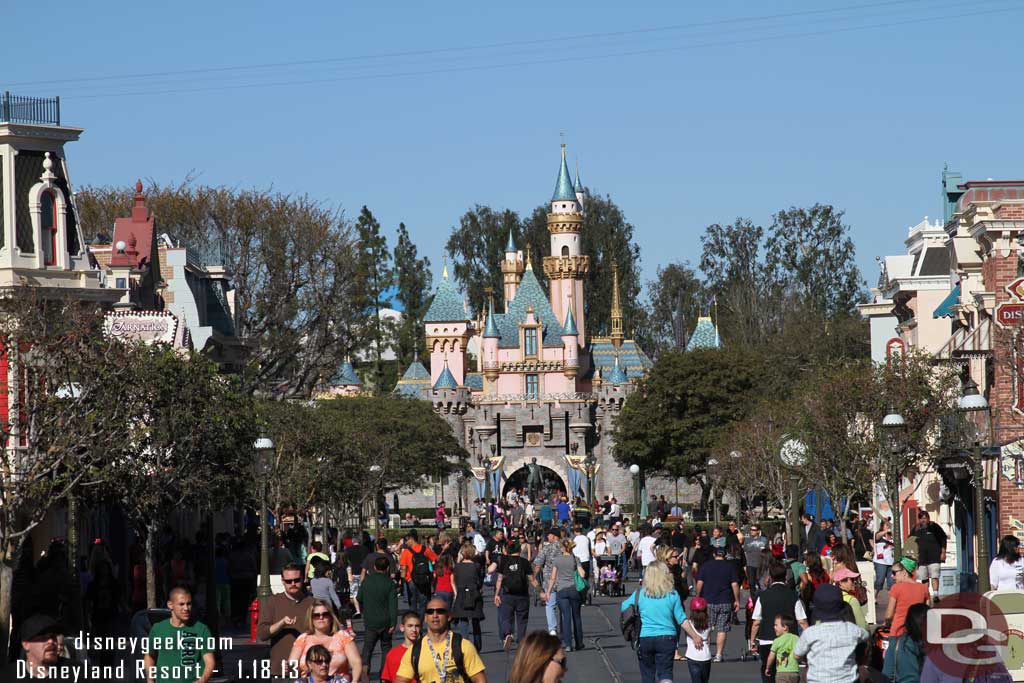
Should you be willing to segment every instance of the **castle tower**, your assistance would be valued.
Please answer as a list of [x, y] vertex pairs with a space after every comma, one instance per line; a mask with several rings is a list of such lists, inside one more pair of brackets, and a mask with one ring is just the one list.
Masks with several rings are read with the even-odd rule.
[[579, 334], [574, 319], [572, 306], [570, 306], [566, 315], [565, 322], [561, 333], [561, 337], [563, 344], [563, 360], [564, 374], [568, 379], [573, 380], [577, 375], [579, 367]]
[[584, 202], [584, 187], [581, 178], [578, 161], [577, 159], [576, 169], [576, 173], [575, 194], [579, 205], [582, 209]]
[[573, 308], [580, 339], [586, 339], [585, 320], [583, 305], [584, 299], [583, 280], [589, 270], [589, 257], [581, 254], [581, 233], [583, 222], [582, 206], [577, 196], [577, 191], [567, 167], [564, 143], [561, 152], [561, 164], [547, 219], [552, 255], [543, 258], [543, 271], [549, 282], [549, 292], [551, 307], [558, 320], [564, 320], [569, 309]]
[[[500, 335], [494, 316], [492, 299], [489, 306], [484, 327], [482, 350], [483, 361], [482, 366], [484, 376], [488, 383], [489, 387], [493, 388], [493, 383], [497, 380], [499, 373], [498, 350]], [[486, 389], [484, 393], [495, 393]]]
[[522, 252], [517, 250], [514, 241], [511, 229], [505, 251], [505, 257], [501, 264], [501, 269], [503, 276], [503, 294], [506, 314], [508, 312], [509, 304], [514, 298], [524, 270], [524, 265]]
[[474, 329], [464, 304], [454, 285], [449, 278], [446, 264], [442, 273], [442, 278], [435, 292], [434, 298], [424, 317], [426, 341], [430, 354], [431, 384], [436, 383], [444, 370], [454, 378], [457, 386], [464, 386], [466, 370], [466, 348]]

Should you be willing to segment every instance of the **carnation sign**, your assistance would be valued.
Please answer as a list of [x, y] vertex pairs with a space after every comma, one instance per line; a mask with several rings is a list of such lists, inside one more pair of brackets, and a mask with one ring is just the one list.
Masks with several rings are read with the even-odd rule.
[[147, 343], [154, 343], [175, 344], [179, 325], [176, 317], [171, 313], [164, 311], [129, 311], [125, 312], [112, 312], [107, 314], [104, 321], [104, 328], [107, 335], [114, 339], [125, 341], [141, 341]]

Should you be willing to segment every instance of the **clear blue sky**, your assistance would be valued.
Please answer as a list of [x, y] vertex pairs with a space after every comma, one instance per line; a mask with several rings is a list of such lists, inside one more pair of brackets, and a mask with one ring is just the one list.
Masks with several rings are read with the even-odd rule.
[[[138, 176], [174, 183], [194, 171], [204, 183], [305, 192], [354, 216], [366, 203], [390, 232], [403, 220], [439, 270], [442, 245], [461, 214], [474, 202], [526, 212], [550, 197], [557, 173], [559, 133], [565, 131], [571, 159], [579, 158], [587, 186], [612, 196], [636, 227], [646, 281], [671, 260], [699, 260], [699, 238], [707, 224], [745, 216], [765, 224], [776, 209], [825, 202], [846, 209], [866, 281], [878, 279], [874, 256], [901, 250], [907, 226], [940, 213], [939, 181], [943, 163], [971, 178], [1024, 176], [1024, 136], [1020, 135], [1023, 3], [1005, 0], [860, 2], [760, 1], [627, 3], [562, 1], [558, 3], [403, 2], [278, 4], [245, 2], [59, 3], [45, 23], [33, 3], [13, 3], [5, 9], [6, 39], [0, 43], [0, 86], [19, 94], [61, 95], [64, 121], [87, 131], [68, 151], [75, 184], [130, 184]], [[297, 66], [88, 81], [84, 78], [306, 61], [336, 60]], [[135, 91], [180, 91], [167, 94], [113, 96]], [[361, 60], [369, 55], [415, 53]]]

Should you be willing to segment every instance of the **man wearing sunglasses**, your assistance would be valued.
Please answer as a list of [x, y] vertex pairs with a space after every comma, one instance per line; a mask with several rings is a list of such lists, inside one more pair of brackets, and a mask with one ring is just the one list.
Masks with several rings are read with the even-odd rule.
[[18, 632], [22, 646], [25, 652], [24, 659], [0, 669], [0, 681], [17, 681], [35, 678], [61, 680], [74, 680], [76, 676], [75, 667], [71, 661], [61, 656], [63, 648], [64, 630], [60, 624], [48, 615], [38, 614], [30, 617], [24, 621]]
[[287, 672], [289, 655], [295, 640], [304, 626], [303, 622], [306, 614], [312, 603], [313, 597], [306, 593], [304, 586], [304, 568], [302, 564], [290, 563], [283, 568], [281, 575], [285, 590], [261, 601], [257, 632], [257, 639], [271, 644], [270, 656], [271, 670], [275, 675], [281, 675]]
[[487, 679], [484, 664], [473, 644], [459, 635], [451, 632], [449, 626], [449, 612], [446, 600], [434, 598], [428, 601], [425, 611], [426, 634], [404, 654], [394, 679], [395, 683], [411, 683], [414, 679], [421, 683], [486, 683]]

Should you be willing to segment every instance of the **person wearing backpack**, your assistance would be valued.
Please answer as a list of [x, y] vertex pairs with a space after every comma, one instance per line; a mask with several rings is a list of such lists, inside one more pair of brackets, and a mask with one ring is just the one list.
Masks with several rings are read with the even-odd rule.
[[511, 647], [513, 624], [515, 624], [516, 642], [521, 644], [526, 634], [530, 603], [529, 585], [533, 578], [532, 563], [518, 554], [508, 554], [503, 547], [488, 568], [488, 572], [498, 571], [495, 589], [494, 605], [498, 608], [499, 636], [506, 651]]
[[437, 560], [437, 555], [427, 546], [419, 543], [417, 531], [413, 529], [407, 534], [405, 547], [401, 553], [399, 562], [402, 578], [406, 583], [410, 609], [422, 614], [426, 601], [432, 593], [432, 576], [431, 563]]
[[449, 610], [445, 600], [433, 597], [427, 603], [425, 609], [425, 619], [426, 633], [404, 653], [393, 683], [411, 683], [415, 680], [419, 683], [487, 683], [485, 666], [476, 647], [466, 639], [449, 629]]

